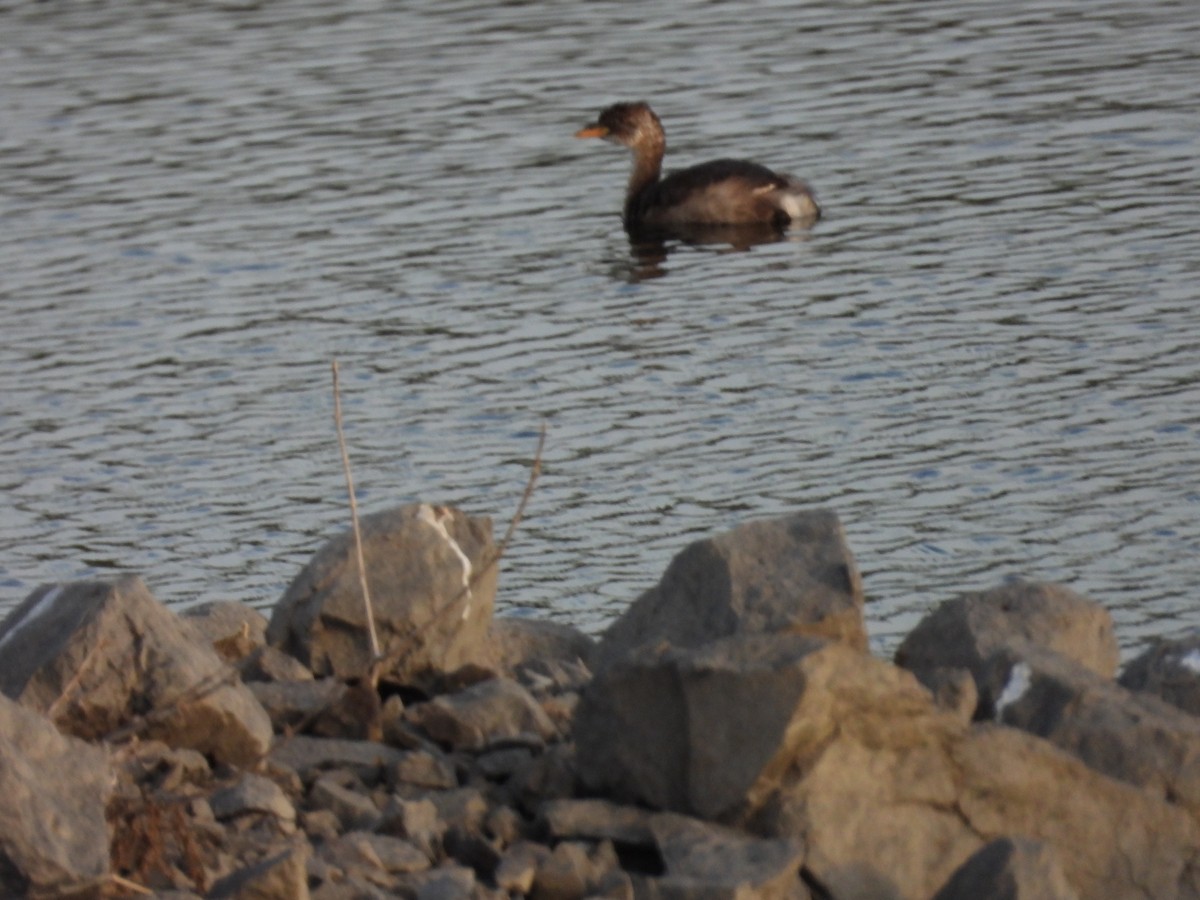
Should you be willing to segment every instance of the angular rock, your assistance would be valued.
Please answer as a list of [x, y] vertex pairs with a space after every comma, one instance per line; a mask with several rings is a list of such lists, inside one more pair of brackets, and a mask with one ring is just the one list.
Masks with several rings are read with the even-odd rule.
[[70, 895], [73, 888], [108, 875], [110, 834], [104, 811], [112, 789], [107, 751], [60, 733], [48, 720], [0, 695], [0, 797], [4, 798], [0, 806], [0, 896]]
[[973, 727], [968, 740], [955, 748], [954, 759], [962, 768], [962, 789], [959, 794], [959, 808], [975, 830], [987, 839], [1018, 834], [1052, 845], [1068, 881], [1082, 897], [1172, 897], [1197, 896], [1200, 891], [1200, 827], [1174, 804], [1161, 802], [1144, 791], [1103, 776], [1044, 741], [1011, 728], [983, 725]]
[[510, 746], [486, 751], [475, 757], [474, 764], [474, 771], [491, 781], [504, 782], [510, 779], [515, 773], [524, 769], [534, 757], [534, 750], [527, 746]]
[[499, 805], [493, 807], [488, 813], [483, 826], [484, 833], [491, 837], [499, 847], [507, 847], [526, 836], [528, 832], [526, 821], [515, 809], [506, 805]]
[[[490, 519], [469, 517], [457, 509], [426, 504], [412, 504], [363, 517], [361, 524], [363, 551], [379, 642], [391, 664], [386, 677], [399, 683], [418, 685], [486, 656], [486, 639], [492, 616], [496, 584], [496, 566], [486, 567], [493, 554]], [[370, 650], [353, 536], [349, 531], [329, 541], [294, 580], [273, 611], [267, 632], [268, 642], [299, 658], [318, 676], [360, 677], [367, 672]]]
[[39, 587], [0, 624], [0, 691], [24, 704], [48, 715], [63, 731], [87, 739], [99, 739], [139, 719], [143, 724], [140, 735], [180, 747], [190, 747], [231, 765], [248, 765], [267, 753], [272, 736], [270, 721], [261, 706], [211, 648], [200, 643], [172, 612], [153, 598], [139, 577], [126, 577], [114, 582], [79, 582]]
[[1118, 682], [1125, 688], [1152, 694], [1194, 716], [1200, 716], [1200, 629], [1195, 629], [1183, 636], [1167, 639], [1161, 638], [1126, 666]]
[[439, 816], [437, 807], [429, 799], [407, 800], [392, 796], [384, 809], [376, 831], [405, 839], [415, 846], [431, 860], [439, 856], [441, 839], [447, 828]]
[[562, 667], [581, 664], [586, 668], [597, 643], [588, 635], [569, 625], [549, 620], [520, 617], [499, 617], [493, 620], [488, 637], [489, 660], [502, 673], [528, 684], [545, 678], [556, 679]]
[[410, 707], [406, 711], [406, 718], [438, 742], [460, 750], [480, 750], [501, 739], [533, 734], [543, 742], [557, 737], [557, 730], [536, 699], [516, 682], [505, 678], [498, 678], [478, 683], [458, 693], [441, 696], [425, 703]]
[[488, 804], [482, 793], [474, 788], [460, 788], [428, 794], [428, 798], [433, 802], [437, 810], [439, 819], [444, 823], [446, 830], [453, 828], [466, 832], [480, 832], [488, 812]]
[[393, 836], [362, 831], [351, 831], [321, 848], [321, 856], [343, 869], [352, 866], [374, 868], [382, 872], [393, 873], [407, 873], [423, 871], [430, 867], [430, 859], [418, 848], [409, 842]]
[[603, 668], [637, 647], [667, 641], [676, 646], [696, 646], [735, 634], [778, 633], [819, 636], [841, 641], [856, 649], [866, 650], [867, 638], [862, 613], [864, 599], [859, 571], [835, 513], [816, 509], [782, 518], [747, 523], [719, 536], [692, 543], [673, 559], [658, 584], [642, 595], [604, 633], [592, 659], [597, 669]]
[[964, 862], [935, 896], [933, 900], [1078, 900], [1079, 895], [1067, 880], [1052, 848], [1044, 843], [1023, 838], [1004, 837], [991, 841]]
[[938, 667], [966, 668], [975, 678], [979, 692], [978, 717], [991, 718], [996, 699], [984, 677], [986, 661], [1000, 648], [1027, 645], [1054, 651], [1109, 679], [1115, 674], [1119, 656], [1111, 615], [1102, 606], [1058, 584], [1014, 583], [979, 593], [971, 593], [942, 604], [924, 618], [902, 642], [895, 655], [896, 664], [919, 675]]
[[795, 840], [760, 838], [683, 816], [661, 813], [653, 818], [651, 828], [667, 874], [657, 880], [656, 891], [659, 895], [677, 896], [789, 898], [801, 896], [804, 889], [800, 880], [800, 870], [804, 855], [803, 844]]
[[462, 900], [473, 897], [478, 888], [474, 871], [467, 867], [447, 862], [437, 868], [406, 876], [405, 885], [409, 891], [404, 896], [413, 896], [418, 900]]
[[1131, 692], [1056, 654], [1027, 648], [1000, 651], [992, 657], [990, 681], [1007, 684], [997, 703], [997, 716], [1004, 723], [1043, 737], [1106, 775], [1141, 787], [1166, 800], [1180, 804], [1200, 822], [1200, 720], [1151, 695]]
[[532, 889], [539, 865], [551, 852], [545, 845], [526, 841], [519, 841], [508, 849], [501, 858], [494, 872], [494, 880], [498, 888], [513, 894], [528, 894]]
[[277, 733], [304, 733], [327, 737], [371, 740], [382, 736], [379, 721], [380, 702], [377, 692], [365, 681], [349, 685], [336, 679], [326, 678], [290, 682], [272, 681], [251, 682], [248, 687], [267, 712]]
[[233, 873], [216, 882], [208, 893], [208, 900], [306, 900], [310, 897], [306, 865], [309, 849], [306, 844], [297, 846]]
[[652, 825], [654, 813], [641, 807], [621, 805], [600, 798], [564, 799], [550, 800], [541, 805], [540, 818], [548, 835], [555, 840], [611, 840], [621, 844], [649, 846], [656, 840]]
[[323, 712], [334, 708], [347, 689], [345, 683], [333, 678], [311, 679], [300, 681], [262, 681], [250, 682], [247, 686], [268, 714], [276, 733], [290, 732], [304, 726], [304, 731], [328, 737], [346, 737], [346, 735], [323, 732], [314, 727]]
[[268, 645], [257, 649], [240, 662], [239, 671], [243, 680], [248, 683], [257, 682], [289, 682], [313, 680], [314, 676], [309, 668], [292, 656], [274, 647]]
[[341, 825], [340, 831], [366, 830], [374, 827], [381, 819], [380, 813], [372, 799], [364, 794], [342, 785], [335, 777], [321, 776], [314, 783], [308, 794], [308, 804], [315, 809], [328, 809], [336, 815]]
[[1185, 896], [1200, 889], [1200, 828], [1182, 809], [1099, 773], [1041, 739], [1010, 728], [968, 724], [935, 707], [928, 692], [909, 673], [838, 644], [791, 636], [760, 635], [726, 639], [697, 649], [642, 650], [599, 674], [583, 698], [576, 733], [581, 778], [589, 786], [616, 796], [746, 827], [754, 834], [803, 842], [806, 870], [835, 897], [929, 898], [961, 863], [990, 839], [1017, 833], [1052, 844], [1071, 883], [1082, 896]]
[[222, 658], [229, 663], [239, 663], [264, 645], [267, 620], [257, 609], [236, 601], [213, 601], [192, 606], [182, 611], [181, 615], [185, 622], [199, 630]]
[[377, 783], [384, 779], [388, 767], [404, 758], [404, 752], [381, 743], [370, 741], [358, 741], [298, 735], [279, 740], [271, 751], [270, 759], [287, 766], [303, 776], [320, 770], [345, 768], [352, 770], [367, 783]]
[[559, 843], [549, 854], [541, 859], [536, 870], [530, 896], [536, 900], [580, 900], [588, 896], [607, 869], [596, 864], [586, 844], [568, 841]]
[[227, 820], [246, 815], [265, 815], [273, 817], [285, 832], [293, 831], [296, 818], [295, 808], [280, 787], [269, 778], [251, 773], [244, 773], [235, 784], [214, 793], [210, 800], [211, 809], [216, 819]]
[[436, 790], [448, 790], [458, 787], [458, 779], [455, 765], [451, 759], [442, 753], [423, 750], [399, 751], [400, 755], [388, 768], [388, 785], [394, 789], [401, 784]]
[[715, 641], [698, 648], [641, 648], [599, 673], [582, 696], [574, 730], [581, 778], [591, 787], [616, 797], [714, 820], [733, 818], [753, 810], [779, 785], [794, 757], [793, 746], [817, 729], [832, 731], [837, 725], [824, 716], [812, 721], [803, 702], [814, 686], [840, 676], [847, 668], [875, 674], [895, 685], [887, 703], [928, 705], [928, 696], [911, 676], [884, 664], [877, 665], [844, 645], [796, 635], [751, 634]]
[[984, 841], [1017, 833], [1053, 846], [1071, 886], [1085, 897], [1192, 897], [1200, 886], [1200, 829], [1181, 809], [1101, 774], [1035, 736], [1006, 727], [977, 725], [965, 730], [951, 715], [938, 714], [947, 725], [940, 733], [923, 725], [924, 715], [850, 729], [819, 748], [800, 748], [798, 779], [766, 806], [752, 827], [755, 832], [804, 839], [807, 871], [835, 897], [890, 896], [918, 899], [931, 896]]
[[574, 796], [577, 786], [577, 770], [573, 745], [569, 743], [557, 743], [549, 746], [546, 751], [535, 756], [515, 771], [505, 786], [505, 790], [515, 804], [535, 813], [543, 801], [553, 799], [561, 799]]

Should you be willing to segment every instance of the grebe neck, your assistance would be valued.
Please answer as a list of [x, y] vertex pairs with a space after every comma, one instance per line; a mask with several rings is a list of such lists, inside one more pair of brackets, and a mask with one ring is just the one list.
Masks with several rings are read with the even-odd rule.
[[633, 163], [627, 189], [625, 211], [628, 219], [638, 198], [646, 189], [659, 181], [666, 142], [660, 139], [652, 142], [646, 142], [633, 148]]

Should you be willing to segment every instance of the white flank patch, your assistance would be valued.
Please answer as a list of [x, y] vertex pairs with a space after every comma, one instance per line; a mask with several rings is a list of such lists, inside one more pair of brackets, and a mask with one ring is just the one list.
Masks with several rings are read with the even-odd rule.
[[418, 510], [417, 518], [437, 530], [461, 562], [463, 567], [462, 585], [466, 593], [467, 600], [462, 615], [462, 619], [466, 620], [470, 614], [472, 597], [470, 590], [470, 582], [472, 571], [472, 567], [469, 559], [457, 542], [449, 533], [444, 522], [450, 515], [447, 510], [427, 504], [421, 504]]
[[1179, 659], [1178, 664], [1182, 667], [1194, 672], [1200, 673], [1200, 649], [1193, 649]]
[[0, 651], [31, 623], [47, 612], [64, 589], [64, 585], [59, 584], [50, 589], [9, 632], [0, 642]]
[[792, 219], [798, 219], [802, 217], [802, 211], [799, 203], [795, 196], [784, 192], [781, 196], [781, 204], [785, 210]]
[[996, 705], [996, 719], [1000, 721], [1005, 708], [1020, 699], [1030, 687], [1032, 671], [1029, 665], [1024, 662], [1018, 662], [1012, 669], [1008, 680]]

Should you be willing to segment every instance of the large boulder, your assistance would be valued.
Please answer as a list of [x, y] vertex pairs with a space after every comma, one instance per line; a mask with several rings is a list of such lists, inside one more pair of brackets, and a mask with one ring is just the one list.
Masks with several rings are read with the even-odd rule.
[[987, 681], [987, 663], [994, 653], [1002, 648], [1039, 647], [1054, 651], [1108, 679], [1114, 676], [1120, 658], [1111, 616], [1102, 606], [1060, 585], [1018, 582], [944, 602], [922, 619], [901, 644], [895, 655], [896, 664], [915, 673], [924, 682], [933, 684], [943, 669], [968, 669], [975, 678], [979, 696], [979, 716], [990, 719], [995, 704], [994, 686]]
[[582, 696], [574, 725], [581, 779], [591, 788], [621, 799], [714, 820], [737, 821], [754, 812], [784, 783], [801, 744], [820, 744], [842, 728], [858, 727], [884, 729], [916, 710], [924, 715], [923, 729], [962, 727], [959, 721], [935, 716], [928, 695], [910, 674], [865, 656], [841, 644], [797, 635], [748, 634], [714, 641], [697, 648], [642, 647], [597, 674]]
[[992, 662], [993, 682], [1007, 684], [997, 704], [996, 714], [1000, 722], [1037, 734], [1073, 754], [1098, 771], [1143, 788], [1188, 810], [1200, 823], [1200, 720], [1153, 696], [1132, 692], [1054, 653], [1026, 648], [1020, 651], [998, 651]]
[[[497, 580], [490, 518], [473, 518], [456, 509], [428, 504], [412, 504], [363, 517], [360, 524], [364, 560], [380, 648], [388, 663], [385, 678], [404, 684], [423, 684], [430, 678], [486, 658], [486, 638], [492, 617]], [[353, 533], [349, 530], [326, 543], [291, 584], [274, 609], [267, 630], [267, 641], [301, 660], [318, 676], [362, 677], [371, 665], [371, 653]]]
[[105, 877], [109, 871], [109, 831], [104, 812], [113, 787], [107, 751], [60, 733], [46, 718], [0, 695], [0, 848], [0, 896], [70, 896], [84, 886]]
[[48, 716], [62, 731], [86, 739], [100, 739], [126, 726], [136, 726], [143, 737], [160, 739], [172, 746], [195, 749], [229, 764], [250, 764], [267, 754], [272, 737], [271, 722], [260, 704], [210, 646], [153, 597], [140, 578], [130, 576], [114, 582], [80, 582], [39, 587], [0, 624], [0, 692]]
[[604, 633], [593, 658], [598, 669], [609, 664], [637, 647], [666, 640], [677, 646], [695, 646], [735, 634], [778, 633], [819, 636], [839, 640], [861, 651], [868, 646], [862, 612], [864, 600], [860, 574], [835, 512], [815, 509], [776, 519], [749, 522], [721, 535], [692, 543], [673, 559], [658, 584], [639, 597]]
[[912, 674], [839, 644], [785, 634], [733, 637], [698, 648], [644, 648], [599, 673], [581, 700], [576, 729], [579, 774], [589, 789], [617, 798], [722, 821], [762, 836], [800, 841], [806, 847], [804, 867], [834, 897], [930, 898], [988, 839], [1020, 834], [1052, 845], [1071, 885], [1083, 896], [1184, 896], [1200, 890], [1200, 827], [1179, 807], [1095, 771], [1042, 739], [1008, 727], [966, 724], [959, 716], [939, 710]]
[[1200, 629], [1194, 629], [1183, 635], [1171, 638], [1159, 638], [1141, 654], [1126, 665], [1118, 682], [1128, 689], [1152, 694], [1192, 715], [1200, 716]]
[[1067, 880], [1052, 848], [1044, 843], [1023, 838], [1005, 838], [990, 841], [962, 865], [935, 896], [933, 900], [1078, 900], [1079, 895]]

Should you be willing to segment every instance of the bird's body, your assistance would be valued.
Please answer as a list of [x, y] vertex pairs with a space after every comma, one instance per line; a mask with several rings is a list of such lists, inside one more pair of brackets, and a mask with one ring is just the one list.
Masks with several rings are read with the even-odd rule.
[[600, 137], [629, 148], [633, 154], [633, 165], [624, 206], [624, 220], [628, 229], [669, 229], [676, 227], [716, 225], [785, 228], [792, 223], [810, 224], [818, 219], [821, 212], [807, 184], [789, 175], [776, 173], [757, 163], [726, 158], [693, 166], [661, 177], [662, 160], [665, 152], [665, 133], [657, 116], [646, 103], [619, 103], [605, 109], [594, 124], [577, 132], [576, 137]]

